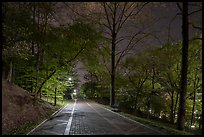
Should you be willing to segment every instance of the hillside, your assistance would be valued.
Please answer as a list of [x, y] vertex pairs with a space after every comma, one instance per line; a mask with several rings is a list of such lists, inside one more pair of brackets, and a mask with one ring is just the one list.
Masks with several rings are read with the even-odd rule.
[[36, 101], [38, 102], [34, 106], [34, 101], [32, 96], [31, 96], [29, 92], [17, 86], [18, 85], [11, 84], [5, 80], [2, 79], [2, 134], [13, 134], [14, 131], [17, 130], [24, 128], [31, 123], [32, 123], [44, 117], [45, 118], [47, 117], [57, 109], [48, 103], [41, 100]]

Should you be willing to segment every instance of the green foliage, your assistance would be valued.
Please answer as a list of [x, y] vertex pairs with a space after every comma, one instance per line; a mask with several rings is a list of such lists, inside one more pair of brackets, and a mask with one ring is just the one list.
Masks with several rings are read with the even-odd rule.
[[[127, 94], [132, 99], [137, 95], [140, 101], [137, 102], [137, 106], [140, 106], [140, 109], [144, 111], [148, 108], [148, 99], [150, 102], [150, 107], [152, 115], [159, 117], [163, 112], [168, 118], [170, 115], [174, 115], [177, 113], [171, 114], [171, 110], [177, 112], [178, 101], [177, 94], [180, 89], [180, 79], [181, 57], [181, 43], [179, 42], [177, 43], [167, 44], [160, 48], [147, 51], [141, 53], [134, 57], [127, 58], [124, 64], [124, 69], [130, 74], [129, 77], [130, 77], [129, 82], [134, 84], [128, 87], [135, 88], [136, 92], [133, 90]], [[191, 119], [193, 101], [192, 100], [193, 96], [192, 92], [196, 90], [196, 96], [200, 97], [198, 94], [201, 89], [201, 68], [202, 70], [201, 61], [201, 55], [202, 49], [201, 51], [202, 46], [201, 45], [202, 43], [199, 39], [194, 41], [190, 42], [189, 51], [189, 62], [188, 81], [187, 98], [187, 102], [186, 111], [187, 111], [186, 120], [188, 126]], [[153, 66], [155, 71], [154, 82], [154, 90], [152, 90], [152, 86], [153, 74], [152, 72]], [[147, 78], [139, 90], [137, 85], [140, 85], [143, 78]], [[197, 110], [197, 113], [202, 114], [199, 110], [201, 107], [196, 106], [197, 100], [195, 105]], [[123, 88], [123, 94], [129, 90], [124, 88]], [[119, 85], [122, 87], [126, 87], [127, 81], [124, 85]], [[125, 100], [131, 100], [126, 97]], [[123, 99], [120, 100], [123, 102]]]
[[[165, 45], [160, 48], [151, 49], [143, 52], [135, 56], [128, 57], [123, 64], [122, 68], [117, 71], [116, 78], [116, 98], [119, 103], [121, 108], [125, 108], [129, 110], [135, 109], [136, 112], [141, 110], [146, 113], [149, 108], [151, 111], [151, 115], [157, 117], [162, 117], [169, 120], [173, 117], [177, 118], [176, 115], [179, 103], [179, 95], [177, 96], [180, 89], [180, 81], [181, 59], [181, 48], [182, 43], [178, 42], [179, 43], [169, 43]], [[202, 83], [201, 74], [202, 76], [201, 69], [202, 69], [201, 62], [202, 42], [199, 40], [195, 40], [190, 42], [189, 51], [189, 66], [188, 79], [187, 100], [187, 104], [186, 109], [187, 113], [186, 118], [186, 123], [188, 126], [191, 119], [191, 113], [193, 105], [193, 91], [196, 91], [196, 100], [195, 107], [197, 111], [196, 113], [201, 114], [201, 104], [198, 100], [200, 97], [199, 93], [201, 90], [201, 81]], [[154, 70], [154, 79], [153, 76], [153, 68]]]
[[93, 99], [94, 98], [100, 98], [101, 97], [99, 91], [100, 91], [97, 85], [97, 83], [93, 82], [89, 82], [84, 84], [81, 86], [81, 91], [80, 91], [82, 96], [86, 97], [87, 98]]
[[91, 50], [97, 47], [99, 42], [101, 39], [101, 33], [98, 32], [94, 24], [79, 22], [74, 22], [68, 26], [55, 26], [51, 21], [55, 9], [54, 7], [55, 3], [46, 3], [42, 2], [36, 3], [22, 2], [10, 3], [5, 2], [2, 6], [3, 14], [3, 20], [2, 24], [3, 30], [3, 64], [4, 62], [3, 74], [8, 75], [11, 66], [12, 72], [12, 82], [29, 91], [36, 94], [37, 91], [44, 96], [54, 97], [55, 89], [57, 90], [57, 100], [62, 100], [64, 97], [67, 89], [75, 87], [77, 83], [67, 81], [69, 75], [75, 76], [73, 70], [75, 61], [81, 60], [87, 56]]
[[[176, 119], [177, 110], [179, 105], [179, 97], [178, 93], [180, 89], [180, 81], [181, 59], [181, 49], [182, 45], [181, 41], [176, 43], [168, 43], [159, 48], [152, 49], [142, 52], [135, 56], [127, 57], [120, 67], [116, 73], [116, 102], [119, 102], [119, 107], [127, 110], [142, 111], [147, 114], [149, 109], [151, 110], [151, 115], [158, 118], [163, 118], [170, 121], [172, 117]], [[200, 99], [201, 100], [199, 93], [201, 90], [202, 77], [201, 68], [202, 70], [201, 62], [202, 42], [199, 40], [195, 40], [190, 42], [189, 51], [189, 64], [188, 79], [187, 100], [187, 104], [186, 109], [187, 113], [186, 118], [186, 125], [189, 125], [191, 118], [191, 113], [193, 105], [193, 91], [196, 91], [196, 100], [195, 107], [197, 111], [198, 115], [201, 114], [201, 102], [197, 100]], [[105, 66], [109, 56], [105, 46], [99, 50], [95, 50], [97, 54], [86, 55], [87, 60], [83, 60], [88, 70], [92, 73], [97, 76], [97, 80], [94, 79], [93, 81], [99, 84], [102, 83], [106, 83], [106, 81], [110, 81], [110, 76], [108, 71]], [[88, 97], [93, 98], [96, 93], [102, 94], [102, 92], [99, 92], [91, 86], [91, 82], [82, 86], [81, 92]], [[101, 85], [101, 87], [108, 87], [107, 93], [109, 98], [109, 93], [110, 87], [107, 82], [107, 84]], [[102, 57], [107, 53], [106, 57], [102, 59]], [[102, 91], [105, 92], [105, 89]]]

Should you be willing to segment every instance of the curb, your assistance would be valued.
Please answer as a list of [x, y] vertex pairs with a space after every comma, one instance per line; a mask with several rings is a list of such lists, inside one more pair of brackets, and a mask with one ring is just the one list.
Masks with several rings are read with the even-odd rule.
[[50, 118], [51, 117], [57, 113], [61, 112], [63, 109], [69, 105], [69, 102], [67, 105], [63, 106], [53, 113], [49, 118], [46, 119], [34, 128], [29, 132], [25, 135], [29, 135], [31, 133], [40, 126], [50, 119]]

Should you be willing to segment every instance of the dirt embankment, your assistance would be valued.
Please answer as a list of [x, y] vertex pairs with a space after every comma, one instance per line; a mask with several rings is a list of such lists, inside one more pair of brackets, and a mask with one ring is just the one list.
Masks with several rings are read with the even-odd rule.
[[31, 96], [29, 92], [13, 84], [11, 84], [7, 81], [2, 79], [2, 134], [5, 134], [17, 129], [22, 128], [27, 124], [36, 121], [38, 118], [46, 116], [55, 111], [53, 107], [48, 103], [43, 101], [39, 101], [38, 100], [36, 104], [34, 104], [33, 96]]

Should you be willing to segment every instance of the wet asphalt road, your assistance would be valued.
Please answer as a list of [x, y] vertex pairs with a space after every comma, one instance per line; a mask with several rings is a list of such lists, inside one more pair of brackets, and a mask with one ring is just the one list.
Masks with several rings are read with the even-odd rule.
[[29, 133], [28, 135], [160, 135], [165, 134], [161, 132], [144, 125], [140, 123], [127, 118], [109, 110], [103, 107], [92, 101], [80, 99], [76, 100], [73, 100], [66, 106], [55, 115], [53, 116], [48, 120]]

